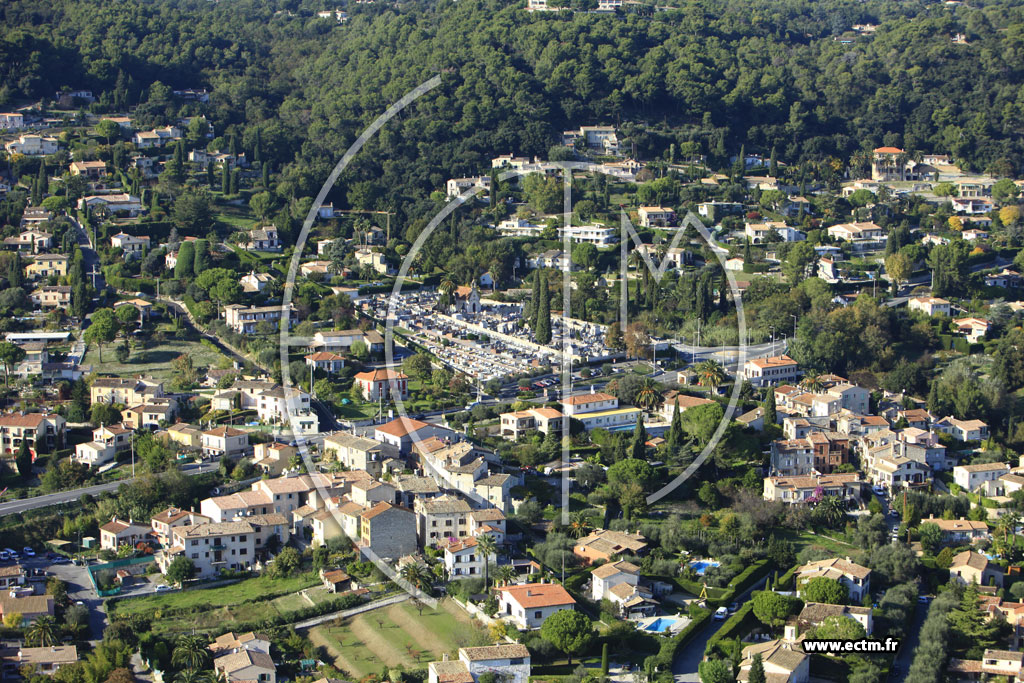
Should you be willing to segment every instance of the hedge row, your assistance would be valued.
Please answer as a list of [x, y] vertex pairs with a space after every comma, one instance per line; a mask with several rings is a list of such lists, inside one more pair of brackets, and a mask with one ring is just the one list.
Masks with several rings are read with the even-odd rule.
[[[731, 638], [740, 638], [754, 628], [759, 623], [753, 612], [753, 601], [747, 601], [737, 612], [727, 619], [720, 629], [708, 640], [705, 650], [705, 656], [711, 656], [716, 650], [720, 641]], [[722, 652], [721, 656], [726, 657], [730, 654]]]

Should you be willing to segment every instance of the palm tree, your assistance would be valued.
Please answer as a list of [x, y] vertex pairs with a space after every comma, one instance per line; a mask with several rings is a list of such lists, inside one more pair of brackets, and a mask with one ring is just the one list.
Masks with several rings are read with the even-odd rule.
[[712, 393], [717, 392], [717, 388], [727, 380], [727, 376], [723, 367], [716, 361], [712, 359], [706, 359], [697, 364], [695, 371], [697, 375], [699, 385], [708, 387]]
[[635, 401], [638, 406], [646, 410], [651, 411], [655, 409], [663, 400], [663, 396], [661, 392], [662, 387], [657, 381], [649, 377], [645, 377], [636, 396]]
[[504, 585], [510, 584], [516, 577], [516, 570], [510, 565], [503, 565], [496, 568], [496, 582], [499, 582]]
[[427, 583], [427, 577], [419, 565], [415, 563], [409, 563], [402, 568], [400, 574], [403, 579], [416, 588], [422, 590]]
[[496, 552], [497, 548], [497, 544], [493, 536], [489, 534], [482, 534], [477, 539], [477, 548], [481, 555], [484, 564], [485, 582], [485, 590], [489, 585], [489, 571], [490, 561]]
[[59, 641], [59, 630], [54, 616], [44, 615], [36, 619], [27, 632], [28, 639], [38, 647], [48, 647], [57, 645]]
[[826, 496], [818, 504], [817, 509], [822, 519], [829, 528], [838, 528], [842, 523], [845, 518], [846, 511], [844, 502], [839, 496]]
[[210, 656], [206, 641], [203, 637], [194, 635], [183, 635], [178, 638], [172, 654], [172, 664], [179, 668], [185, 669], [200, 670], [208, 664]]
[[218, 673], [191, 668], [187, 668], [178, 673], [174, 679], [174, 683], [217, 683], [224, 678]]
[[581, 511], [579, 511], [573, 514], [571, 522], [569, 526], [569, 535], [573, 538], [578, 539], [586, 536], [594, 529], [588, 517]]
[[438, 290], [442, 293], [450, 296], [455, 290], [456, 286], [454, 281], [450, 275], [446, 274], [443, 277], [439, 285]]
[[800, 383], [800, 386], [810, 392], [815, 393], [819, 393], [824, 390], [824, 382], [821, 376], [815, 373], [809, 373], [804, 376]]

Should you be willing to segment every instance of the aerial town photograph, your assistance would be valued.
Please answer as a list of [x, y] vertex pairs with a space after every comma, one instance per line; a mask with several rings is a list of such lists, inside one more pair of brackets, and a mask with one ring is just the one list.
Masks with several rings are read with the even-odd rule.
[[0, 683], [1024, 683], [1024, 3], [1019, 0], [0, 0]]

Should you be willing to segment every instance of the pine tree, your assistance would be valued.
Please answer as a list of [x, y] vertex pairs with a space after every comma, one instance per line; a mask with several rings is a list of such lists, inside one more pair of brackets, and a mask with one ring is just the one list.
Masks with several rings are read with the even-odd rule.
[[638, 459], [645, 459], [646, 455], [646, 448], [647, 436], [642, 415], [638, 419], [633, 433], [629, 456]]
[[764, 401], [763, 408], [763, 421], [765, 425], [773, 425], [777, 423], [776, 401], [774, 388], [769, 388], [768, 392]]
[[230, 194], [230, 170], [226, 162], [222, 162], [221, 185], [221, 192], [225, 195]]
[[546, 279], [541, 279], [540, 286], [540, 295], [538, 304], [537, 323], [535, 330], [535, 335], [537, 343], [543, 345], [548, 345], [551, 341], [551, 325], [550, 302], [547, 289], [547, 283]]

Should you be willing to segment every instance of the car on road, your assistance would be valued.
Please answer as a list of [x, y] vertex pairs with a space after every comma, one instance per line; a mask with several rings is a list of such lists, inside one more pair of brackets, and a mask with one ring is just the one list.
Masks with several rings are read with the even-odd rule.
[[877, 495], [880, 496], [884, 496], [885, 492], [884, 488], [876, 485], [872, 487], [872, 491]]
[[727, 618], [729, 613], [728, 608], [723, 606], [718, 608], [713, 615], [713, 619], [718, 620], [723, 620]]
[[61, 556], [57, 556], [52, 560], [52, 564], [57, 565], [69, 564], [72, 562], [67, 557]]
[[930, 596], [926, 595], [919, 595], [918, 598], [918, 602], [924, 604], [925, 604], [929, 603], [931, 599]]
[[160, 584], [155, 587], [156, 592], [164, 592], [173, 590], [173, 588], [172, 587], [165, 584]]
[[28, 557], [35, 557], [36, 555], [35, 551], [30, 547], [26, 546], [23, 549], [23, 553]]

